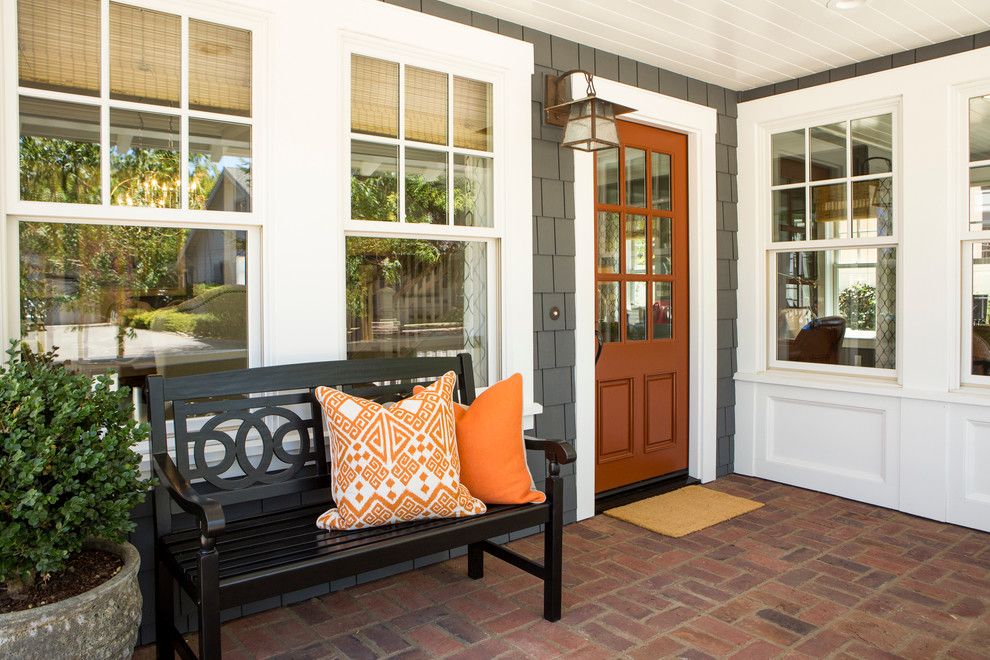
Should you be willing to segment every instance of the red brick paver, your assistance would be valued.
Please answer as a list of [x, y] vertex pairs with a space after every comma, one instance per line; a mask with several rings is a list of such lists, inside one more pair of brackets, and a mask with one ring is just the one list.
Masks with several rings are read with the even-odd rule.
[[[345, 658], [425, 658], [618, 657], [641, 658], [680, 657], [990, 658], [990, 535], [835, 497], [751, 478], [730, 476], [708, 487], [765, 502], [762, 509], [678, 540], [667, 538], [602, 515], [565, 528], [564, 619], [554, 625], [541, 620], [541, 582], [488, 556], [484, 580], [468, 579], [464, 557], [284, 608], [240, 619], [224, 625], [224, 657]], [[542, 555], [542, 536], [513, 542], [515, 550], [536, 558]], [[142, 647], [135, 656], [153, 658], [153, 647]]]

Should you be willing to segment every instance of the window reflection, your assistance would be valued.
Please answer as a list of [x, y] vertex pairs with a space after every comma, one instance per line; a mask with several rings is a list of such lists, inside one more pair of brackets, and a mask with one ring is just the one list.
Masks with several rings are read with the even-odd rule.
[[142, 206], [164, 208], [180, 208], [181, 201], [179, 126], [179, 116], [123, 110], [110, 108], [110, 131], [111, 203], [120, 206]]
[[247, 212], [251, 210], [251, 127], [246, 125], [190, 118], [189, 123], [189, 159], [188, 166], [189, 188], [189, 208], [196, 209]]
[[101, 203], [100, 130], [100, 109], [96, 106], [20, 97], [20, 131], [19, 148], [20, 196], [21, 200], [97, 204]]

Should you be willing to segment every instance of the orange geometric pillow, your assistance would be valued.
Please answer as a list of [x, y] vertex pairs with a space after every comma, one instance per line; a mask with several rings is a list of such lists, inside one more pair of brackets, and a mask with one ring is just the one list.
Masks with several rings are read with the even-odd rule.
[[[546, 498], [544, 493], [536, 489], [526, 459], [522, 425], [523, 404], [521, 375], [517, 373], [487, 388], [469, 407], [455, 403], [456, 436], [460, 461], [460, 480], [474, 496], [488, 504], [543, 503]], [[414, 388], [414, 392], [420, 391], [424, 388]]]
[[452, 406], [452, 396], [456, 381], [455, 373], [449, 372], [419, 393], [385, 408], [379, 404], [326, 387], [316, 387], [315, 394], [322, 407], [330, 431], [332, 494], [336, 506], [318, 517], [317, 526], [330, 530], [356, 529], [426, 518], [460, 517], [485, 513], [486, 507], [459, 482], [459, 465]]

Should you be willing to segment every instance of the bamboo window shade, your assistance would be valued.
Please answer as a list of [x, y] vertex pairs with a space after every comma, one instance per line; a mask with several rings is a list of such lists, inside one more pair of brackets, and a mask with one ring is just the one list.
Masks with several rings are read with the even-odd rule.
[[407, 66], [405, 70], [405, 139], [437, 144], [448, 144], [447, 128], [448, 84], [446, 74], [416, 67]]
[[19, 74], [20, 85], [97, 96], [100, 88], [100, 0], [62, 0], [56, 3], [51, 0], [21, 0], [17, 3]]
[[351, 128], [353, 132], [389, 137], [398, 137], [399, 69], [397, 63], [359, 55], [351, 55]]
[[189, 23], [189, 105], [191, 109], [226, 113], [250, 117], [252, 109], [252, 33], [247, 30], [191, 19]]
[[180, 100], [181, 58], [181, 20], [179, 16], [111, 2], [110, 10], [110, 98], [177, 107]]
[[813, 187], [812, 192], [812, 200], [815, 222], [837, 222], [846, 220], [846, 187], [842, 184]]
[[485, 151], [492, 151], [492, 84], [455, 76], [453, 84], [454, 90], [454, 146]]

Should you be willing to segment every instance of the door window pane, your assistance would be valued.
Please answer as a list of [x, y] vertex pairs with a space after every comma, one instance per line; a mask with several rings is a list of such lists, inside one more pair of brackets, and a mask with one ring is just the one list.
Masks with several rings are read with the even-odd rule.
[[620, 312], [619, 282], [598, 282], [598, 329], [603, 343], [616, 342], [621, 341], [619, 316]]
[[809, 129], [809, 142], [811, 153], [811, 180], [823, 180], [837, 178], [846, 176], [846, 124], [843, 122]]
[[776, 254], [777, 340], [777, 356], [779, 360], [891, 369], [895, 367], [896, 337], [896, 248], [858, 248], [852, 249], [788, 252]]
[[646, 274], [647, 264], [646, 215], [627, 215], [625, 229], [625, 272], [629, 274]]
[[100, 130], [100, 108], [95, 106], [20, 97], [20, 135], [19, 144], [20, 196], [21, 200], [97, 204], [101, 203]]
[[411, 66], [406, 66], [405, 71], [405, 139], [438, 144], [447, 144], [447, 121], [448, 103], [447, 74]]
[[398, 221], [398, 159], [396, 146], [363, 142], [351, 140], [351, 219], [384, 221], [393, 222]]
[[805, 181], [805, 134], [804, 129], [774, 134], [771, 138], [772, 162], [772, 185], [781, 185], [801, 182]]
[[805, 187], [779, 190], [772, 192], [775, 223], [776, 227], [776, 241], [782, 241], [805, 240], [806, 226]]
[[449, 356], [464, 352], [472, 353], [476, 381], [480, 385], [488, 385], [487, 244], [479, 242], [467, 242], [361, 237], [347, 237], [346, 245], [347, 358]]
[[23, 336], [31, 345], [47, 349], [58, 347], [59, 357], [74, 370], [93, 376], [110, 369], [117, 373], [121, 383], [140, 390], [149, 374], [172, 376], [248, 367], [247, 243], [244, 231], [24, 222], [20, 224], [20, 317]]
[[619, 273], [620, 247], [620, 235], [619, 214], [615, 212], [599, 212], [597, 217], [598, 245], [598, 259], [597, 272], [615, 274]]
[[657, 275], [667, 275], [672, 273], [671, 252], [672, 243], [671, 238], [671, 219], [664, 217], [655, 217], [651, 219], [652, 226], [651, 239], [652, 261], [652, 274]]
[[811, 197], [813, 238], [821, 239], [849, 237], [846, 208], [846, 183], [811, 187]]
[[640, 149], [624, 147], [625, 158], [626, 196], [625, 202], [626, 206], [641, 207], [646, 207], [646, 152]]
[[656, 210], [671, 210], [671, 159], [669, 154], [661, 153], [651, 153], [652, 208]]
[[247, 125], [189, 118], [189, 159], [188, 166], [189, 188], [189, 208], [197, 210], [216, 210], [246, 212], [251, 210], [251, 127]]
[[399, 67], [398, 63], [357, 55], [351, 55], [351, 128], [352, 132], [391, 137], [398, 137]]
[[493, 122], [492, 115], [492, 84], [455, 76], [453, 81], [454, 95], [454, 147], [486, 151], [492, 151]]
[[462, 226], [489, 227], [494, 226], [494, 203], [493, 162], [491, 158], [458, 154], [454, 154], [454, 224]]
[[438, 224], [447, 224], [447, 153], [409, 148], [405, 152], [405, 217], [407, 222]]
[[990, 229], [990, 166], [970, 168], [970, 189], [969, 202], [970, 230]]
[[673, 283], [662, 281], [653, 283], [652, 313], [653, 339], [667, 339], [672, 337], [673, 319], [673, 297], [672, 293]]
[[110, 98], [178, 107], [180, 98], [181, 32], [181, 18], [176, 15], [110, 2]]
[[976, 97], [970, 100], [969, 124], [970, 128], [970, 161], [974, 162], [986, 160], [990, 160], [990, 95]]
[[617, 148], [603, 150], [595, 153], [597, 186], [597, 197], [598, 203], [619, 205], [619, 171], [618, 152]]
[[19, 0], [17, 4], [19, 85], [23, 86], [96, 96], [100, 94], [100, 0]]
[[111, 204], [126, 206], [141, 206], [165, 208], [179, 208], [181, 196], [181, 176], [178, 116], [123, 110], [112, 108], [110, 112], [110, 134]]
[[252, 108], [252, 33], [248, 30], [191, 19], [189, 23], [189, 105], [190, 109], [218, 112], [250, 117]]
[[990, 377], [990, 309], [987, 304], [990, 299], [990, 242], [971, 243], [970, 252], [972, 275], [972, 291], [971, 295], [972, 315], [972, 333], [971, 342], [972, 346], [970, 374]]
[[893, 200], [892, 191], [893, 179], [888, 177], [873, 180], [853, 182], [852, 187], [853, 237], [889, 236], [893, 234]]
[[646, 299], [647, 283], [640, 281], [628, 281], [626, 285], [626, 340], [646, 340], [646, 327], [647, 323], [646, 312]]
[[851, 140], [853, 171], [853, 176], [892, 172], [892, 114], [885, 114], [872, 117], [851, 120]]

